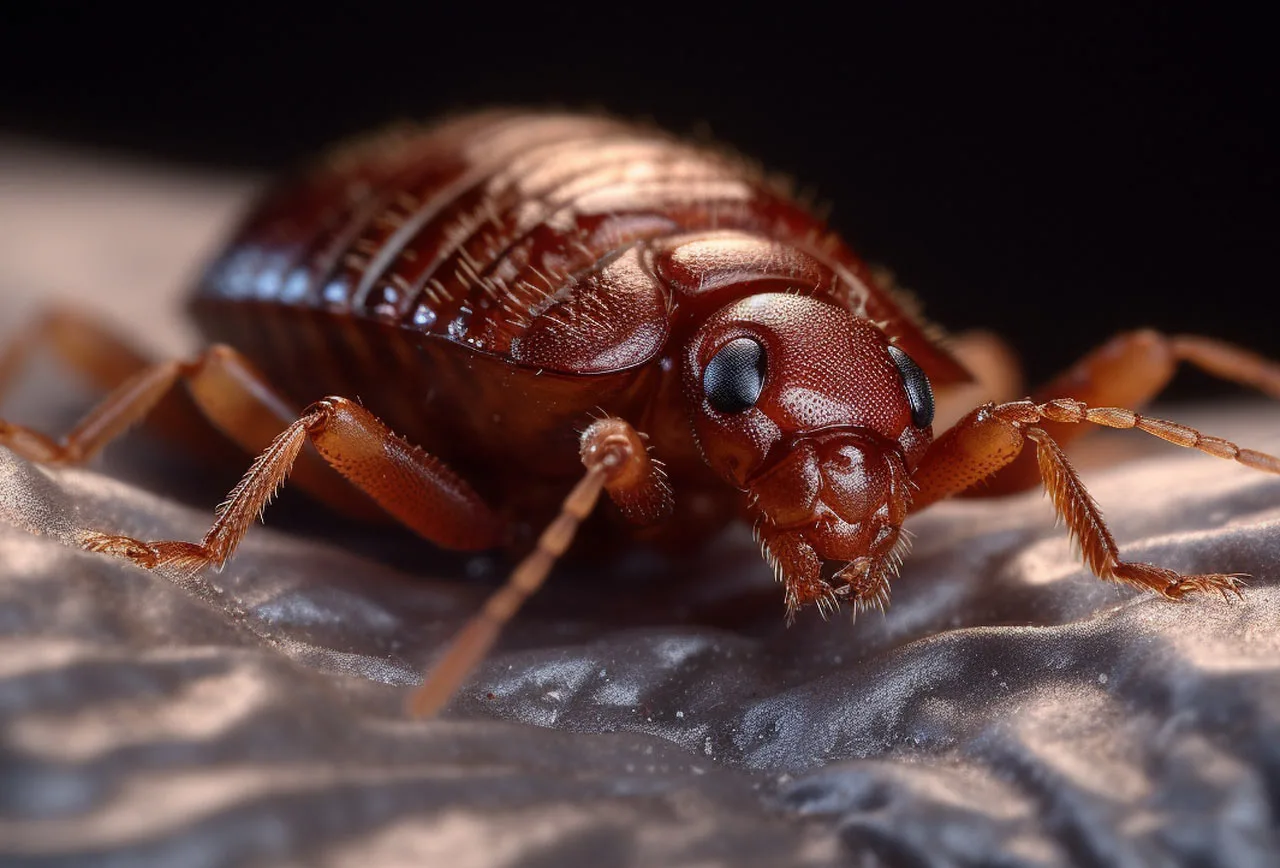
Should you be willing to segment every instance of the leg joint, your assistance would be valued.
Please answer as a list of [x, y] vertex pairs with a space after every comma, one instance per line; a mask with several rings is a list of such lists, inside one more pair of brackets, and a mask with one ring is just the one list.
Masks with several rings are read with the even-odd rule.
[[313, 403], [304, 410], [300, 417], [303, 426], [311, 435], [322, 431], [330, 420], [338, 413], [340, 408], [349, 403], [345, 398], [330, 396]]

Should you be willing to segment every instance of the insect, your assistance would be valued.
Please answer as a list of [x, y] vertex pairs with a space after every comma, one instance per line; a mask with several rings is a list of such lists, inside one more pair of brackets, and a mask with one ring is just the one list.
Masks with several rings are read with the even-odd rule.
[[0, 421], [0, 444], [38, 463], [84, 463], [182, 383], [208, 421], [256, 458], [201, 541], [146, 541], [102, 531], [85, 537], [84, 546], [150, 568], [189, 574], [224, 564], [284, 479], [348, 513], [378, 509], [442, 548], [470, 551], [517, 544], [527, 528], [544, 528], [511, 575], [451, 645], [410, 702], [416, 714], [432, 715], [447, 701], [598, 506], [649, 538], [687, 545], [740, 518], [749, 521], [782, 588], [786, 610], [884, 607], [906, 548], [907, 515], [985, 482], [987, 494], [1044, 486], [1094, 574], [1176, 599], [1197, 592], [1240, 593], [1237, 574], [1182, 575], [1159, 566], [1127, 562], [1061, 446], [1091, 425], [1139, 430], [1270, 473], [1280, 472], [1278, 459], [1129, 409], [1157, 395], [1181, 361], [1280, 396], [1280, 366], [1218, 340], [1141, 331], [1118, 336], [1031, 397], [992, 396], [934, 437], [939, 404], [983, 382], [959, 358], [983, 359], [970, 338], [942, 339], [841, 241], [779, 185], [736, 156], [612, 118], [503, 110], [385, 132], [346, 145], [267, 190], [196, 285], [190, 311], [212, 344], [191, 360], [152, 363], [80, 315], [53, 313], [10, 345], [0, 361], [2, 383], [43, 343], [111, 390], [63, 439]]

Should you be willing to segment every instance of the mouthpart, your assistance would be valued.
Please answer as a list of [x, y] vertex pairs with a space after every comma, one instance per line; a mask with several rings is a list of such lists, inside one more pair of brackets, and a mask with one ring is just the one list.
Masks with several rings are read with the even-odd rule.
[[783, 456], [749, 482], [750, 508], [755, 514], [754, 531], [764, 557], [785, 589], [789, 623], [800, 608], [813, 603], [826, 618], [846, 602], [857, 612], [870, 608], [884, 609], [889, 601], [890, 587], [909, 548], [909, 535], [901, 529], [910, 503], [910, 480], [901, 451], [893, 444], [860, 431], [834, 431], [793, 441]]

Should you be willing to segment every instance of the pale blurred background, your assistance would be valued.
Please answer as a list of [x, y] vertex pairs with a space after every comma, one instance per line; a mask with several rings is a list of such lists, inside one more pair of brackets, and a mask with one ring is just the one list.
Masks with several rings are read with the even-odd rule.
[[0, 139], [0, 324], [4, 334], [19, 326], [47, 303], [69, 303], [81, 306], [160, 355], [182, 354], [194, 338], [181, 311], [182, 291], [195, 278], [204, 260], [217, 246], [254, 188], [249, 174], [160, 167], [119, 155], [107, 156], [87, 148]]

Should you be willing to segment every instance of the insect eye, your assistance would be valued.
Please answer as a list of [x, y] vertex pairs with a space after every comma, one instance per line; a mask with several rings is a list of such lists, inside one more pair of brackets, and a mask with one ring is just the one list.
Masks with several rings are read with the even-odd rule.
[[898, 347], [890, 345], [888, 349], [891, 358], [901, 374], [912, 414], [912, 421], [916, 427], [923, 428], [931, 425], [935, 414], [935, 402], [931, 385], [926, 375], [916, 362]]
[[743, 337], [728, 342], [715, 354], [705, 368], [703, 376], [703, 389], [712, 408], [721, 413], [737, 413], [754, 406], [763, 388], [765, 372], [765, 352], [763, 346], [754, 339]]

